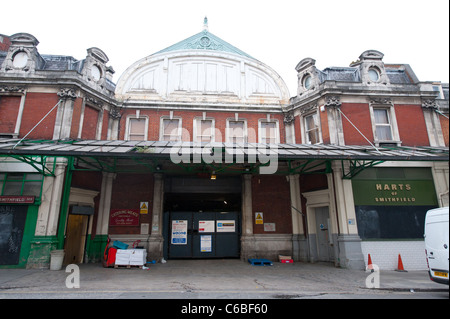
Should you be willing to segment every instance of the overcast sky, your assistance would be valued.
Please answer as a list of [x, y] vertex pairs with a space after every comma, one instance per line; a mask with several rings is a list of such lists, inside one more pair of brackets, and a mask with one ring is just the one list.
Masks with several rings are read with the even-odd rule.
[[30, 33], [39, 40], [38, 51], [42, 54], [69, 55], [77, 59], [86, 58], [86, 49], [97, 46], [109, 56], [109, 64], [116, 71], [113, 79], [116, 83], [125, 69], [136, 61], [202, 31], [204, 16], [208, 17], [209, 31], [271, 67], [283, 78], [292, 96], [296, 95], [297, 81], [295, 67], [300, 60], [307, 57], [315, 58], [318, 69], [334, 66], [348, 66], [365, 50], [374, 49], [384, 53], [384, 63], [406, 63], [411, 65], [419, 80], [449, 82], [449, 0], [379, 0], [375, 1], [359, 0], [259, 0], [127, 0], [79, 0], [75, 1], [49, 0], [23, 0], [19, 2], [5, 1], [1, 4], [0, 34], [10, 35], [20, 32]]

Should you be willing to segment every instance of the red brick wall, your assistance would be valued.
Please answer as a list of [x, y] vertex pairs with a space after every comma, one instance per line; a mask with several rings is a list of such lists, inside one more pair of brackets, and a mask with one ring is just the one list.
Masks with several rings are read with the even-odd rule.
[[108, 127], [109, 119], [109, 112], [105, 110], [103, 114], [103, 118], [102, 129], [101, 138], [102, 140], [106, 140], [107, 138]]
[[11, 42], [8, 37], [4, 35], [0, 35], [0, 51], [8, 51], [8, 50], [10, 46]]
[[0, 96], [0, 133], [14, 133], [18, 112], [19, 111], [21, 96]]
[[[369, 105], [362, 103], [342, 103], [341, 110], [348, 118], [362, 133], [365, 137], [371, 141], [375, 140], [374, 139], [372, 129], [372, 125], [370, 116]], [[356, 130], [349, 122], [346, 118], [342, 116], [342, 122], [344, 135], [345, 145], [370, 145]]]
[[423, 113], [421, 106], [417, 105], [395, 105], [395, 111], [399, 132], [400, 140], [402, 141], [402, 145], [407, 146], [429, 146], [429, 140], [427, 130]]
[[78, 137], [79, 127], [79, 126], [81, 118], [82, 99], [78, 98], [74, 101], [74, 106], [73, 110], [71, 127], [70, 138], [75, 139]]
[[[26, 97], [20, 131], [20, 137], [22, 137], [30, 131], [58, 102], [59, 98], [56, 93], [37, 93], [29, 92]], [[39, 125], [26, 137], [32, 139], [52, 139], [53, 135], [55, 120], [57, 112], [57, 107]]]
[[294, 123], [295, 133], [295, 143], [298, 144], [302, 144], [301, 124], [301, 117], [296, 115]]
[[[153, 190], [154, 180], [152, 174], [132, 174], [118, 173], [113, 183], [111, 205], [111, 209], [139, 209], [141, 201], [149, 201], [149, 207], [148, 214], [140, 214], [140, 223], [146, 223], [151, 224], [152, 220], [152, 212]], [[109, 226], [109, 234], [140, 234], [140, 226]]]
[[[156, 141], [159, 140], [160, 134], [160, 120], [162, 116], [170, 116], [170, 111], [164, 110], [160, 111], [156, 110], [140, 110], [140, 117], [148, 117], [149, 121], [148, 130], [148, 140]], [[203, 116], [203, 111], [173, 111], [173, 117], [182, 117], [182, 126], [186, 131], [183, 137], [183, 141], [193, 141], [193, 124], [194, 118]], [[248, 137], [249, 142], [258, 142], [258, 121], [262, 119], [265, 120], [267, 117], [265, 113], [245, 113], [239, 112], [239, 119], [247, 119]], [[214, 118], [216, 130], [219, 130], [222, 136], [222, 141], [225, 141], [226, 136], [225, 133], [226, 123], [228, 118], [235, 119], [235, 112], [206, 112], [206, 118]], [[119, 139], [125, 139], [126, 120], [127, 116], [136, 114], [135, 110], [127, 110], [124, 111], [120, 124]], [[280, 142], [285, 144], [285, 130], [283, 121], [284, 117], [280, 114], [271, 115], [271, 120], [274, 119], [278, 120], [279, 126]], [[219, 141], [218, 136], [216, 133], [216, 141]], [[253, 128], [253, 131], [249, 128]]]
[[83, 126], [82, 131], [81, 138], [86, 140], [91, 139], [95, 139], [96, 137], [96, 133], [98, 121], [99, 111], [93, 108], [86, 105], [84, 113]]
[[[285, 176], [267, 175], [260, 175], [252, 177], [252, 197], [253, 219], [253, 230], [254, 234], [271, 234], [275, 233], [280, 234], [292, 234], [292, 228], [291, 206], [290, 197], [290, 185]], [[259, 224], [255, 224], [255, 212], [263, 212], [263, 223], [275, 223], [276, 231], [274, 232], [264, 232], [264, 225]]]
[[[441, 115], [438, 115], [440, 120], [442, 130], [444, 138], [445, 144], [448, 148], [449, 144], [449, 119], [448, 119]], [[448, 117], [448, 114], [447, 115]]]
[[328, 124], [328, 118], [327, 113], [325, 110], [324, 112], [320, 111], [319, 112], [321, 124], [321, 128], [322, 138], [324, 144], [330, 144], [330, 136]]

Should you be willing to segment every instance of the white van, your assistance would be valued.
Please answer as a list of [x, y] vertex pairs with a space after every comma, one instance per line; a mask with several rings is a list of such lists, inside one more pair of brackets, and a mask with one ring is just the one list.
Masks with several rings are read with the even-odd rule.
[[425, 231], [424, 235], [425, 241], [425, 250], [429, 272], [430, 278], [433, 281], [444, 284], [449, 284], [449, 213], [449, 207], [444, 207], [442, 208], [432, 209], [427, 212], [425, 220]]

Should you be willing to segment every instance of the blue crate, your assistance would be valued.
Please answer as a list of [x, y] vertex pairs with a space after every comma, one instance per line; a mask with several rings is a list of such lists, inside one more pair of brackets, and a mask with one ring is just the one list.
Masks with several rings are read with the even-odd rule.
[[113, 243], [113, 247], [119, 249], [127, 249], [129, 245], [119, 241], [114, 241]]
[[249, 263], [254, 266], [271, 266], [273, 265], [271, 261], [267, 259], [248, 259]]

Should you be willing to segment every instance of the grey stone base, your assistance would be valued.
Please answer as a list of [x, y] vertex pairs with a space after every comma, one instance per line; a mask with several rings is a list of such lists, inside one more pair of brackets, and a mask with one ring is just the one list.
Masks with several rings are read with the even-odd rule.
[[339, 251], [339, 266], [345, 268], [359, 270], [365, 270], [365, 266], [363, 254], [362, 255], [361, 240], [358, 235], [339, 235], [337, 239], [338, 243]]

